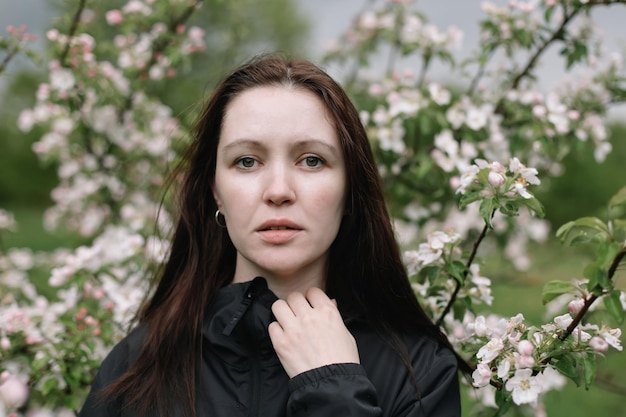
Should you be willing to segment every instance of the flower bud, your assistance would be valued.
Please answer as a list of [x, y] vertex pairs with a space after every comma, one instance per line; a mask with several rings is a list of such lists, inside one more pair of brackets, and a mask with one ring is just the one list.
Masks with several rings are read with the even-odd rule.
[[496, 187], [497, 187], [501, 186], [504, 182], [504, 177], [500, 174], [496, 172], [492, 171], [490, 171], [488, 176], [488, 180], [490, 184]]
[[577, 314], [581, 311], [584, 306], [585, 302], [582, 298], [577, 298], [573, 300], [568, 304], [568, 311], [572, 314]]
[[9, 350], [11, 346], [11, 344], [10, 340], [6, 337], [2, 337], [0, 340], [0, 347], [4, 350]]
[[590, 339], [589, 343], [590, 347], [596, 352], [605, 352], [609, 349], [609, 345], [603, 338], [596, 336]]
[[484, 363], [478, 363], [476, 370], [472, 373], [473, 383], [474, 387], [483, 387], [488, 385], [491, 378], [491, 370], [488, 364]]
[[14, 376], [9, 376], [0, 386], [0, 401], [10, 408], [18, 408], [25, 404], [28, 398], [29, 394], [27, 385]]
[[518, 352], [522, 355], [525, 356], [531, 356], [534, 350], [534, 346], [531, 341], [525, 340], [521, 340], [523, 341], [520, 341], [517, 347]]

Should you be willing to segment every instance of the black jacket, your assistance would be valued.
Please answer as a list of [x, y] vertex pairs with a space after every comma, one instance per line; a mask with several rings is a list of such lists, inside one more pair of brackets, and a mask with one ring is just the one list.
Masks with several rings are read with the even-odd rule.
[[[413, 378], [397, 353], [366, 325], [356, 320], [347, 320], [346, 325], [355, 338], [358, 346], [361, 364], [344, 363], [326, 366], [308, 371], [289, 379], [273, 349], [267, 330], [273, 318], [270, 308], [276, 297], [268, 288], [264, 280], [257, 279], [248, 283], [232, 284], [220, 290], [204, 324], [203, 331], [204, 342], [196, 395], [196, 406], [198, 417], [235, 417], [239, 416], [296, 417], [372, 417], [376, 416], [413, 417], [457, 417], [461, 415], [456, 360], [453, 353], [427, 338], [415, 334], [403, 337], [414, 372]], [[89, 395], [78, 417], [134, 417], [132, 410], [122, 409], [120, 401], [99, 402], [94, 393], [114, 380], [123, 373], [139, 354], [144, 332], [140, 327], [116, 346], [104, 361], [94, 381]]]

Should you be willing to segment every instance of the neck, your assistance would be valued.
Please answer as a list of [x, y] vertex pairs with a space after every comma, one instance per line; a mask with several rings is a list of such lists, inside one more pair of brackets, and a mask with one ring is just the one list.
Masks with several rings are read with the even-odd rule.
[[299, 292], [303, 294], [310, 288], [315, 287], [325, 290], [325, 279], [326, 273], [316, 270], [319, 268], [304, 269], [289, 273], [277, 273], [272, 271], [262, 270], [248, 270], [248, 268], [239, 268], [239, 264], [234, 274], [233, 283], [239, 283], [249, 281], [253, 279], [258, 275], [266, 279], [270, 290], [280, 299], [285, 299], [290, 293]]

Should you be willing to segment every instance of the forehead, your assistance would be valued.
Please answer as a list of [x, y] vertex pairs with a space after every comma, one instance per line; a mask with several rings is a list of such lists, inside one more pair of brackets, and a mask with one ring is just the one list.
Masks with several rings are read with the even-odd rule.
[[220, 136], [220, 141], [240, 138], [250, 136], [257, 138], [264, 135], [290, 135], [295, 136], [316, 134], [331, 139], [338, 140], [335, 127], [322, 100], [313, 93], [305, 89], [283, 86], [264, 86], [253, 88], [245, 91], [233, 98], [226, 108]]

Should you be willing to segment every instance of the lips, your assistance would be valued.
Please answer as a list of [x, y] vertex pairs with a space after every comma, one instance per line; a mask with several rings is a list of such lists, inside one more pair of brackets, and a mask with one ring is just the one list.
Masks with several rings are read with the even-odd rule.
[[296, 235], [302, 231], [302, 227], [292, 221], [284, 219], [274, 219], [276, 220], [265, 221], [257, 230], [257, 232], [263, 241], [270, 244], [284, 244], [293, 239]]

